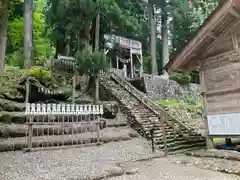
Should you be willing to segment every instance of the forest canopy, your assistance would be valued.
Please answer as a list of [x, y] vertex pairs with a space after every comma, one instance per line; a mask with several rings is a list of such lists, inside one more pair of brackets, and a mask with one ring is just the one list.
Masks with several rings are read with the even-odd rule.
[[[150, 72], [151, 65], [150, 50], [150, 29], [148, 19], [148, 8], [145, 1], [139, 0], [70, 0], [34, 0], [33, 7], [33, 56], [32, 60], [34, 65], [43, 65], [50, 56], [54, 56], [59, 53], [63, 55], [75, 56], [77, 52], [92, 51], [94, 47], [95, 20], [98, 12], [100, 15], [100, 49], [103, 49], [104, 44], [104, 40], [103, 36], [105, 33], [118, 35], [134, 39], [141, 41], [143, 45], [144, 67], [145, 72]], [[173, 52], [187, 41], [208, 16], [217, 5], [217, 0], [166, 0], [164, 4], [156, 2], [153, 6], [155, 14], [157, 26], [157, 52], [156, 52], [158, 64], [162, 61], [162, 52], [161, 23], [163, 11], [167, 12], [168, 21], [167, 19], [169, 52]], [[4, 45], [6, 50], [6, 54], [4, 62], [5, 64], [23, 67], [24, 27], [24, 0], [14, 0], [10, 2], [7, 0], [0, 0], [0, 13], [1, 22], [0, 31], [1, 35], [0, 52], [4, 52]], [[7, 42], [4, 44], [4, 32], [7, 26]], [[6, 21], [6, 11], [8, 16]]]

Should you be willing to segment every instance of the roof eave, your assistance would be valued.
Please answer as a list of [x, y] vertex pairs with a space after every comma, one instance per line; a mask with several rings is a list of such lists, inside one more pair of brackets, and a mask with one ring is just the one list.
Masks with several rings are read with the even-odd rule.
[[229, 10], [233, 8], [233, 0], [229, 0], [224, 3], [213, 12], [202, 25], [197, 32], [195, 36], [191, 39], [184, 45], [182, 50], [176, 53], [166, 65], [164, 68], [165, 68], [165, 70], [169, 72], [178, 70], [181, 71], [183, 70], [178, 68], [181, 66], [185, 61], [185, 63], [189, 61], [190, 60], [186, 58], [194, 51], [195, 48], [199, 46], [203, 39], [205, 37], [213, 30], [216, 25], [220, 22], [222, 18], [219, 17], [224, 17], [229, 11]]

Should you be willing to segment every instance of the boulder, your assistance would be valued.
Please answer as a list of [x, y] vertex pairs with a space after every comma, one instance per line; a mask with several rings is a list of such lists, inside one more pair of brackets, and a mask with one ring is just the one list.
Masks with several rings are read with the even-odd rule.
[[114, 101], [102, 101], [98, 103], [103, 105], [103, 108], [104, 112], [103, 117], [107, 119], [112, 119], [116, 118], [116, 116], [119, 110], [119, 106], [118, 102]]
[[24, 113], [18, 112], [1, 112], [0, 115], [0, 122], [3, 123], [10, 123], [23, 124], [25, 121], [26, 117]]
[[0, 111], [7, 111], [12, 112], [17, 111], [19, 112], [24, 111], [25, 107], [26, 106], [22, 103], [20, 103], [16, 102], [3, 99], [0, 99]]

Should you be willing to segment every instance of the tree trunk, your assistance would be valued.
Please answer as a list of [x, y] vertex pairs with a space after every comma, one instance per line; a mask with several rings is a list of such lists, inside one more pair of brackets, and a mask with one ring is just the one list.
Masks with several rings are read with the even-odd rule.
[[[100, 30], [100, 18], [99, 9], [97, 9], [97, 13], [98, 13], [96, 17], [95, 35], [95, 52], [99, 51], [99, 46]], [[99, 77], [100, 75], [98, 71], [95, 79], [95, 100], [94, 98], [95, 104], [98, 104], [99, 98], [99, 81], [100, 77]], [[98, 1], [97, 2], [98, 4]]]
[[32, 34], [33, 30], [33, 0], [24, 0], [24, 67], [26, 68], [30, 67], [32, 62], [33, 48], [33, 38]]
[[71, 53], [69, 52], [71, 51], [70, 46], [70, 38], [71, 40], [70, 35], [68, 35], [65, 49], [65, 56], [70, 56]]
[[0, 76], [4, 71], [5, 56], [6, 52], [7, 38], [8, 21], [8, 14], [9, 2], [8, 0], [4, 0], [2, 6], [3, 4], [2, 10], [1, 10], [3, 14], [0, 25]]
[[162, 33], [161, 31], [162, 35], [162, 55], [163, 67], [168, 63], [169, 59], [169, 55], [168, 38], [168, 13], [166, 9], [167, 5], [166, 0], [163, 1], [162, 14], [161, 18], [162, 26]]
[[156, 56], [156, 24], [154, 16], [153, 7], [152, 3], [148, 2], [148, 3], [149, 23], [151, 30], [151, 54], [152, 70], [152, 74], [158, 75], [156, 74], [158, 74], [158, 70]]
[[99, 33], [100, 29], [100, 14], [97, 14], [96, 19], [95, 35], [95, 51], [99, 51], [99, 41], [100, 31]]

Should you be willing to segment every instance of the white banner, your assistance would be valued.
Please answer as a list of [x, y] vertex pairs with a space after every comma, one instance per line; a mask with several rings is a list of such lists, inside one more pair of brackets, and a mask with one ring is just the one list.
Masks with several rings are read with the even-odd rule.
[[234, 113], [230, 114], [226, 114], [214, 115], [210, 115], [208, 116], [208, 120], [209, 134], [212, 135], [240, 135], [240, 113]]

